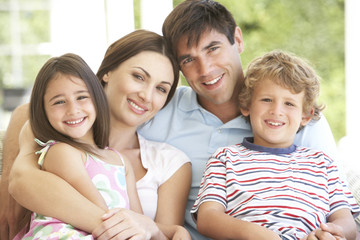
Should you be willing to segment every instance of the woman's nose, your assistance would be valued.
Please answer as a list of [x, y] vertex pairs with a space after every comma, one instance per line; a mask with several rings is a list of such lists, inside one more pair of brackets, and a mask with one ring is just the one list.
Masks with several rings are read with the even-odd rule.
[[147, 86], [148, 87], [144, 87], [139, 93], [139, 97], [145, 102], [150, 102], [152, 99], [152, 91], [151, 87]]

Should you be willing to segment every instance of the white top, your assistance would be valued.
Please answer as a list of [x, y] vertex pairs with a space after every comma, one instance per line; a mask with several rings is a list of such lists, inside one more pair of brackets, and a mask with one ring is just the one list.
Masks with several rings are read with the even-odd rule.
[[186, 154], [174, 147], [166, 143], [160, 142], [148, 141], [139, 134], [138, 133], [141, 155], [142, 166], [148, 171], [145, 176], [136, 183], [138, 193], [144, 214], [150, 218], [155, 219], [157, 209], [158, 195], [158, 188], [170, 178], [181, 166], [190, 161]]

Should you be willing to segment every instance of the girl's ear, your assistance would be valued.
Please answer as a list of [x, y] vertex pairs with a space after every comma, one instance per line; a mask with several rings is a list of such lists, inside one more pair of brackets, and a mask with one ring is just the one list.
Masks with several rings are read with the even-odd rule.
[[248, 109], [240, 108], [241, 114], [246, 117], [248, 117], [250, 115], [250, 111]]
[[309, 114], [303, 113], [301, 122], [301, 126], [305, 126], [306, 125], [311, 121], [312, 117], [314, 114], [314, 109], [312, 108]]

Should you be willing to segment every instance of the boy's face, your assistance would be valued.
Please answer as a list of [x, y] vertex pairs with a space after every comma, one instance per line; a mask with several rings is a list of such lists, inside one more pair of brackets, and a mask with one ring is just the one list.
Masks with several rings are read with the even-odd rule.
[[254, 143], [262, 146], [276, 148], [285, 148], [291, 146], [297, 131], [301, 125], [304, 126], [312, 119], [304, 114], [303, 109], [304, 92], [296, 94], [285, 88], [277, 84], [273, 81], [269, 79], [263, 80], [255, 87], [251, 101], [251, 104], [248, 110], [241, 109], [242, 114], [245, 116], [250, 116], [250, 120], [254, 137]]
[[234, 90], [241, 80], [243, 75], [240, 57], [243, 47], [241, 32], [240, 28], [236, 28], [234, 36], [236, 41], [232, 46], [225, 35], [214, 30], [210, 31], [206, 31], [202, 34], [198, 44], [194, 44], [190, 47], [187, 46], [187, 36], [180, 37], [177, 49], [178, 60], [182, 72], [186, 78], [188, 83], [197, 94], [200, 104], [205, 108], [212, 104], [222, 104], [234, 99]]

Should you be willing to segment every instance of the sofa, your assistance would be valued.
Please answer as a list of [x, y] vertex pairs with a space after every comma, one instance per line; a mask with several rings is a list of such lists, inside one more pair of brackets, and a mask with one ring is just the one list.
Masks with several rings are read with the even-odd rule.
[[[355, 169], [350, 166], [346, 167], [345, 168], [345, 172], [349, 187], [357, 202], [360, 206], [360, 169], [355, 168]], [[2, 173], [2, 158], [3, 144], [3, 140], [5, 135], [5, 131], [4, 130], [0, 130], [0, 173]], [[356, 220], [357, 226], [358, 231], [360, 231], [360, 216], [359, 216], [354, 220]]]

